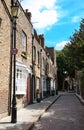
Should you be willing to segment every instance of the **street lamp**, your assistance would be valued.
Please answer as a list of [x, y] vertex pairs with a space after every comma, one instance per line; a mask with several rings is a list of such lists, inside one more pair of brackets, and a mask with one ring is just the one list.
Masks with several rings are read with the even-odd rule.
[[17, 121], [17, 114], [16, 101], [15, 89], [16, 87], [16, 55], [17, 51], [16, 46], [16, 20], [18, 13], [19, 6], [18, 5], [18, 1], [16, 0], [11, 0], [11, 13], [13, 20], [12, 18], [13, 22], [12, 20], [13, 24], [13, 49], [11, 50], [12, 52], [14, 62], [14, 66], [13, 70], [14, 68], [13, 73], [13, 93], [12, 106], [11, 120], [11, 123], [16, 123]]
[[11, 0], [11, 13], [14, 18], [17, 18], [18, 14], [18, 8], [19, 10], [18, 1], [16, 0]]

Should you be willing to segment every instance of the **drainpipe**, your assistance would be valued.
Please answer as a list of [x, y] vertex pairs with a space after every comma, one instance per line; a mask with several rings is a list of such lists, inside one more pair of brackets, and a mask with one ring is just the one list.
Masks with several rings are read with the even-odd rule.
[[[8, 100], [8, 115], [12, 114], [11, 113], [11, 104], [12, 90], [12, 55], [10, 51], [10, 69], [9, 82], [9, 93], [8, 97], [9, 95]], [[11, 23], [11, 42], [10, 47], [12, 51], [13, 45], [13, 27]]]
[[30, 90], [31, 95], [30, 96], [30, 103], [33, 103], [34, 93], [34, 70], [33, 57], [33, 48], [34, 36], [34, 30], [32, 26], [32, 82], [31, 86], [32, 86]]
[[42, 78], [42, 49], [40, 49], [40, 88], [41, 92], [40, 97], [42, 100], [43, 96], [43, 89], [42, 86], [43, 88], [42, 81], [43, 83]]

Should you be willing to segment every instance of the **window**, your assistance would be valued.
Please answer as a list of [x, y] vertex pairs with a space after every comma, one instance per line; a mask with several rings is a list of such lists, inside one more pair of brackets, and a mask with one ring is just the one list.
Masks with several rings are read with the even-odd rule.
[[49, 63], [47, 63], [47, 67], [46, 70], [47, 68], [47, 73], [49, 73]]
[[27, 38], [26, 34], [22, 31], [22, 52], [26, 52], [27, 48]]
[[16, 70], [16, 94], [26, 94], [26, 90], [27, 78], [27, 72], [25, 68], [23, 67], [18, 67], [17, 65]]
[[36, 48], [37, 47], [33, 46], [33, 61], [36, 62]]
[[40, 79], [38, 77], [36, 80], [36, 89], [39, 89], [40, 85]]
[[44, 78], [43, 81], [43, 91], [46, 91], [46, 82]]
[[45, 62], [43, 57], [42, 59], [42, 67], [44, 70], [45, 66]]
[[38, 64], [40, 64], [40, 59], [39, 50], [38, 53]]

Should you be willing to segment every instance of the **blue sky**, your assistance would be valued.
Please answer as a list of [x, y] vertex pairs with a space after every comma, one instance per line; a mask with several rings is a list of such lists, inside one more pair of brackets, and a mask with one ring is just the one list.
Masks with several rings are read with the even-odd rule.
[[32, 14], [32, 23], [38, 34], [44, 34], [45, 41], [45, 45], [49, 47], [53, 47], [57, 50], [61, 50], [64, 46], [70, 39], [70, 36], [72, 36], [76, 28], [76, 30], [78, 30], [80, 25], [81, 18], [84, 18], [84, 0], [21, 0], [21, 4], [24, 10], [25, 9], [29, 9], [29, 13], [30, 11]]

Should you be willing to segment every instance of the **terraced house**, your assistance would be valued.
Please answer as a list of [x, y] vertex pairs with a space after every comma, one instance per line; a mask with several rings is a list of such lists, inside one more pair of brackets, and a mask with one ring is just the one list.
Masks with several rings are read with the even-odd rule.
[[[19, 109], [37, 100], [37, 91], [39, 91], [40, 100], [48, 96], [52, 95], [52, 91], [56, 92], [57, 86], [57, 81], [56, 62], [56, 54], [54, 48], [49, 48], [45, 46], [45, 39], [43, 34], [38, 35], [31, 22], [31, 12], [28, 11], [23, 9], [19, 2], [18, 1], [19, 7], [19, 12], [17, 20], [16, 31], [16, 46], [17, 50], [16, 59], [16, 72], [15, 93], [17, 101], [17, 108]], [[13, 93], [13, 88], [14, 68], [14, 57], [13, 40], [13, 25], [11, 11], [11, 0], [1, 0], [0, 3], [0, 105], [0, 118], [7, 115], [7, 114], [11, 115], [11, 108]]]

